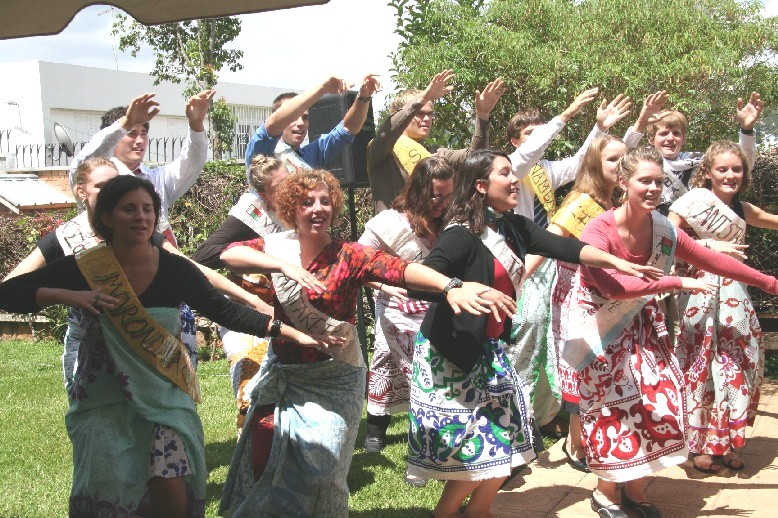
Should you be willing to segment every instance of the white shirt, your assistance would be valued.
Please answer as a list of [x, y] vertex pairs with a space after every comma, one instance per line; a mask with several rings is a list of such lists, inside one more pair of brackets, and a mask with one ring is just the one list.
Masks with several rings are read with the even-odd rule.
[[[554, 190], [574, 180], [583, 158], [591, 143], [597, 138], [606, 134], [598, 129], [596, 125], [587, 137], [583, 145], [574, 156], [557, 161], [541, 160], [546, 149], [563, 128], [565, 123], [557, 116], [547, 123], [534, 129], [526, 141], [521, 145], [509, 156], [513, 169], [514, 175], [523, 181], [536, 164], [540, 165], [547, 173]], [[534, 221], [535, 193], [528, 182], [524, 181], [520, 185], [518, 196], [518, 204], [513, 211]]]
[[[190, 129], [183, 143], [179, 157], [173, 162], [152, 168], [141, 162], [140, 171], [140, 176], [150, 181], [161, 198], [161, 211], [158, 228], [161, 233], [172, 235], [169, 219], [169, 209], [196, 181], [202, 171], [207, 158], [208, 141], [204, 132], [195, 132]], [[126, 166], [113, 156], [115, 147], [120, 140], [129, 133], [116, 122], [95, 134], [86, 146], [74, 157], [69, 174], [70, 189], [75, 191], [75, 171], [86, 160], [93, 157], [110, 158], [121, 174], [134, 174]]]

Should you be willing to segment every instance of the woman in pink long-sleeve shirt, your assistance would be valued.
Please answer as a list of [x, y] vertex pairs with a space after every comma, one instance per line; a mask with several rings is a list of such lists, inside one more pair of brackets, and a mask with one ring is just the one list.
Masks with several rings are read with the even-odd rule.
[[[687, 277], [665, 276], [657, 280], [630, 278], [612, 270], [582, 267], [576, 283], [569, 318], [576, 319], [564, 351], [579, 370], [580, 409], [588, 466], [600, 479], [592, 497], [592, 509], [603, 517], [626, 518], [626, 508], [646, 517], [662, 516], [658, 508], [649, 502], [643, 492], [643, 478], [651, 473], [687, 460], [686, 430], [687, 426], [683, 376], [673, 352], [664, 322], [652, 295], [674, 289], [711, 291], [714, 286], [702, 280]], [[625, 204], [595, 218], [584, 229], [581, 240], [631, 262], [656, 266], [668, 271], [674, 257], [712, 272], [750, 284], [772, 293], [778, 293], [778, 280], [750, 268], [733, 259], [699, 245], [683, 232], [677, 232], [668, 220], [655, 211], [662, 189], [662, 158], [655, 149], [632, 150], [623, 160], [619, 168], [619, 185], [625, 192]], [[624, 483], [619, 506], [616, 483]]]

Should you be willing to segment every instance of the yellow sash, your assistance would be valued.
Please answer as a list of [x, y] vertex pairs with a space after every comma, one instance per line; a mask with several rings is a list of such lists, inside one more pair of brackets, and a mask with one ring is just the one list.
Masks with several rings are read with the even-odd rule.
[[573, 193], [570, 197], [558, 210], [551, 220], [552, 223], [571, 233], [576, 238], [580, 238], [584, 227], [588, 222], [605, 211], [603, 207], [587, 194], [583, 193]]
[[403, 134], [393, 146], [393, 151], [394, 157], [400, 167], [405, 170], [408, 176], [411, 175], [416, 164], [423, 159], [431, 156], [431, 153], [418, 142]]
[[151, 318], [138, 299], [112, 250], [104, 244], [76, 255], [76, 259], [78, 267], [92, 290], [117, 298], [120, 302], [115, 309], [102, 313], [114, 326], [132, 350], [158, 372], [167, 378], [199, 403], [201, 398], [198, 378], [184, 345], [175, 337]]
[[530, 185], [546, 211], [549, 218], [553, 216], [556, 211], [556, 201], [553, 186], [547, 173], [543, 167], [536, 165], [532, 169], [524, 181]]

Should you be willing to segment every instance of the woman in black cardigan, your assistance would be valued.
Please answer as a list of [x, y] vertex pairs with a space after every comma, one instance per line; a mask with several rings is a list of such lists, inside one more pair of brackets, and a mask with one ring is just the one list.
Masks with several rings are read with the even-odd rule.
[[[535, 457], [530, 423], [531, 407], [503, 350], [511, 331], [511, 320], [497, 317], [513, 310], [496, 301], [498, 312], [486, 315], [455, 315], [447, 304], [431, 304], [421, 328], [414, 351], [409, 440], [409, 474], [448, 481], [433, 514], [438, 518], [459, 516], [460, 505], [471, 494], [464, 516], [489, 516], [492, 502], [499, 488], [514, 467], [526, 464]], [[454, 278], [445, 291], [457, 289], [463, 280], [479, 282], [493, 288], [481, 298], [497, 301], [499, 295], [506, 294], [517, 299], [525, 254], [529, 253], [591, 266], [614, 268], [627, 274], [656, 277], [662, 274], [659, 270], [630, 263], [573, 239], [564, 238], [551, 234], [524, 217], [511, 212], [517, 203], [519, 180], [513, 175], [510, 161], [504, 153], [483, 149], [470, 154], [455, 178], [454, 200], [446, 216], [449, 226], [444, 230], [424, 264]], [[437, 301], [434, 295], [410, 292], [411, 296]]]

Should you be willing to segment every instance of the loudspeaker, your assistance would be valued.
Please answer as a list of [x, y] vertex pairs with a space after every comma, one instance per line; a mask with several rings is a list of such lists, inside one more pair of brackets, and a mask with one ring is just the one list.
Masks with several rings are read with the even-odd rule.
[[[375, 123], [373, 117], [372, 100], [368, 108], [367, 118], [361, 130], [355, 137], [353, 142], [346, 147], [344, 151], [323, 167], [332, 172], [340, 181], [342, 187], [363, 187], [370, 186], [367, 171], [367, 145], [375, 136]], [[329, 94], [325, 95], [309, 109], [309, 128], [308, 133], [310, 142], [330, 131], [342, 120], [358, 95], [356, 91], [349, 91], [342, 95]]]

